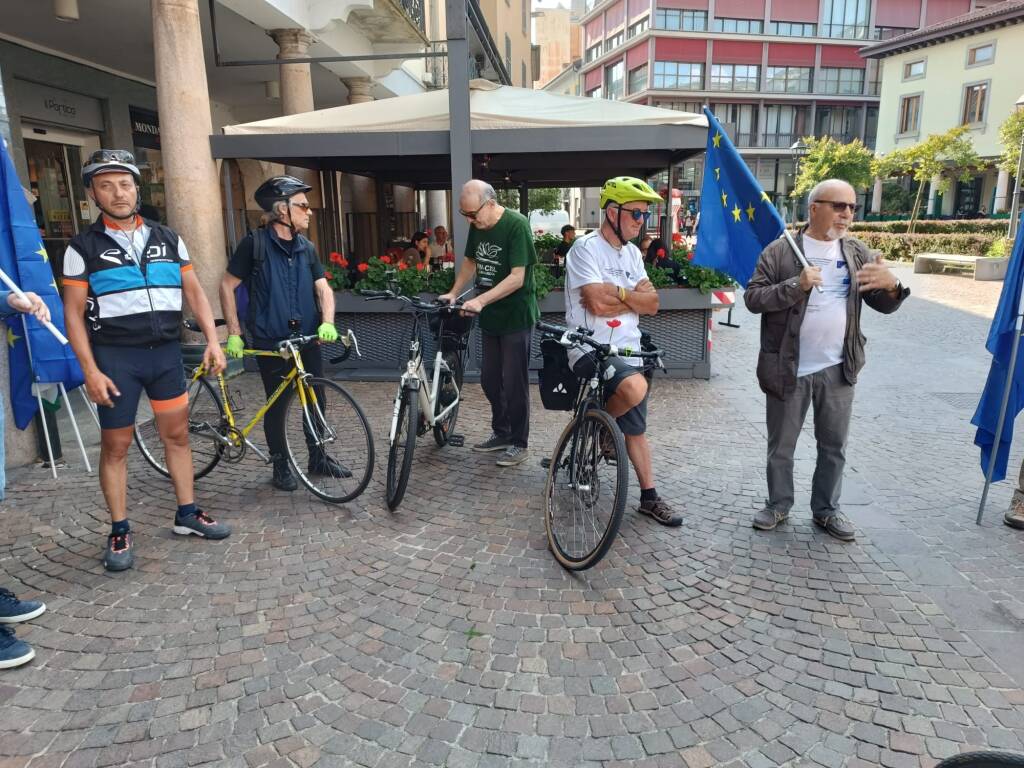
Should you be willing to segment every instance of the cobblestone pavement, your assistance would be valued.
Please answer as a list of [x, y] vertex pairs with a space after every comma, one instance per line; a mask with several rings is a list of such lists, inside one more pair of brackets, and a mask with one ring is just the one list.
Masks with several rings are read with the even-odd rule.
[[[199, 485], [199, 501], [236, 526], [225, 543], [176, 538], [168, 527], [175, 504], [168, 485], [133, 457], [129, 497], [140, 559], [132, 572], [107, 575], [99, 562], [108, 524], [96, 481], [68, 468], [55, 485], [39, 468], [14, 473], [0, 524], [0, 584], [48, 601], [48, 613], [18, 631], [39, 651], [31, 665], [0, 673], [0, 766], [405, 766], [927, 766], [968, 747], [1024, 750], [1024, 537], [999, 522], [1011, 483], [996, 485], [985, 526], [973, 522], [982, 480], [968, 422], [989, 363], [982, 346], [999, 287], [955, 277], [900, 274], [916, 293], [899, 314], [884, 318], [867, 310], [868, 366], [858, 387], [844, 501], [861, 534], [846, 546], [811, 527], [806, 506], [814, 451], [808, 430], [797, 460], [798, 502], [791, 522], [772, 534], [752, 531], [749, 520], [765, 495], [763, 399], [753, 379], [757, 321], [739, 309], [740, 330], [715, 326], [713, 380], [658, 383], [650, 407], [661, 494], [688, 507], [683, 529], [665, 529], [635, 514], [636, 484], [619, 539], [600, 567], [576, 576], [559, 569], [545, 548], [540, 499], [544, 474], [538, 463], [565, 419], [535, 407], [530, 462], [498, 472], [488, 457], [420, 442], [408, 497], [394, 515], [383, 508], [380, 464], [369, 490], [354, 504], [336, 507], [269, 488], [269, 472], [254, 461], [218, 469]], [[392, 385], [352, 384], [371, 416], [379, 443], [385, 433]], [[462, 424], [468, 443], [486, 434], [482, 394], [471, 386]], [[1024, 435], [1018, 435], [1012, 466], [1021, 460]]]

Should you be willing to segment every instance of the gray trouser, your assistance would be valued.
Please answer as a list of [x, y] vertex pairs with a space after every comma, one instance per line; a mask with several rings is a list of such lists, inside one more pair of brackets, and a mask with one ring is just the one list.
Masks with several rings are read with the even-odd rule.
[[781, 512], [789, 512], [794, 502], [793, 470], [795, 449], [809, 406], [813, 403], [815, 436], [817, 444], [817, 460], [812, 482], [811, 511], [817, 517], [827, 517], [838, 511], [845, 460], [845, 451], [852, 409], [854, 387], [846, 382], [840, 364], [797, 379], [796, 389], [786, 401], [767, 394], [767, 416], [768, 450], [767, 455], [768, 507]]
[[481, 386], [491, 406], [492, 412], [492, 430], [494, 434], [522, 448], [528, 447], [530, 412], [529, 369], [532, 328], [501, 335], [482, 334]]

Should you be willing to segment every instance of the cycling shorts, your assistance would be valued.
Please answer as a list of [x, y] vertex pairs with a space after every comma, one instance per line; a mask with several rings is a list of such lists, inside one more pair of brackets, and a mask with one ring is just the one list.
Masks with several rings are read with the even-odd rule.
[[[606, 399], [612, 396], [621, 382], [627, 377], [635, 375], [643, 375], [643, 369], [631, 365], [620, 357], [616, 356], [607, 359], [605, 363], [606, 367], [603, 373], [605, 380], [605, 393]], [[624, 414], [616, 419], [618, 426], [624, 435], [636, 436], [645, 434], [649, 391], [649, 386], [642, 401]], [[581, 378], [588, 379], [592, 378], [596, 365], [596, 359], [592, 351], [579, 359], [573, 367], [574, 373]]]
[[98, 405], [98, 416], [102, 429], [118, 429], [134, 425], [141, 394], [144, 389], [155, 414], [184, 407], [188, 403], [180, 342], [174, 341], [148, 347], [97, 345], [93, 347], [93, 355], [100, 371], [112, 380], [120, 395], [112, 397], [113, 407]]

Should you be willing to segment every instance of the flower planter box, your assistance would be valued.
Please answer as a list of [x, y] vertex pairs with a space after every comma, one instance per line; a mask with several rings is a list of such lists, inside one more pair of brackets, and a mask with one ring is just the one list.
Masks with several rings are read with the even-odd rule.
[[[351, 327], [357, 337], [362, 357], [353, 356], [343, 363], [331, 365], [329, 359], [342, 353], [341, 345], [327, 345], [324, 352], [326, 368], [331, 375], [343, 379], [393, 381], [407, 359], [408, 343], [414, 315], [398, 300], [367, 301], [351, 292], [336, 292], [337, 326], [341, 334]], [[711, 296], [689, 288], [659, 289], [660, 307], [657, 316], [641, 318], [640, 325], [665, 352], [664, 361], [669, 377], [710, 379], [710, 351], [708, 347], [708, 330], [712, 307]], [[558, 324], [564, 324], [565, 300], [563, 291], [551, 291], [539, 304], [542, 320]], [[471, 336], [466, 371], [467, 380], [476, 381], [479, 377], [481, 353], [480, 331], [475, 326]], [[539, 334], [534, 334], [530, 369], [540, 368]], [[432, 360], [435, 350], [431, 334], [425, 332], [422, 336], [425, 356]]]

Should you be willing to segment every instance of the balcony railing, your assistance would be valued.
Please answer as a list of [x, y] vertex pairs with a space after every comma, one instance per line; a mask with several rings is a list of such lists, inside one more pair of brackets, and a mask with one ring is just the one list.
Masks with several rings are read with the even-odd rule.
[[795, 133], [765, 133], [763, 146], [766, 148], [783, 148], [788, 149], [799, 138], [804, 134]]
[[870, 39], [872, 30], [868, 25], [858, 25], [826, 24], [821, 26], [821, 32], [822, 36], [835, 39]]
[[403, 9], [406, 14], [420, 31], [425, 31], [425, 5], [424, 0], [393, 0]]

